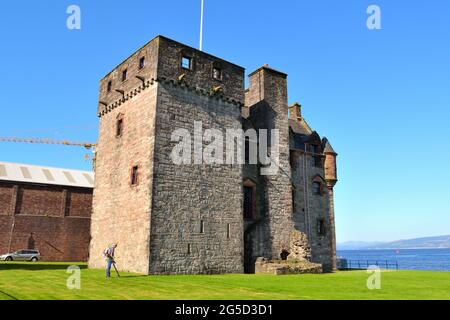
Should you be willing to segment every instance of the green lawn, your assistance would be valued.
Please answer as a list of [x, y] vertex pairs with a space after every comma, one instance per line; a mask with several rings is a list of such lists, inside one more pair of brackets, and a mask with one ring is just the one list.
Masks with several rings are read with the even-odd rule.
[[158, 276], [143, 276], [124, 272], [121, 278], [104, 278], [104, 271], [87, 269], [85, 264], [77, 264], [81, 269], [81, 290], [69, 290], [65, 285], [70, 274], [66, 273], [67, 263], [10, 263], [0, 262], [0, 300], [5, 299], [173, 299], [322, 299], [450, 299], [450, 272], [409, 271], [386, 271], [381, 273], [381, 290], [368, 290], [366, 286], [368, 275], [365, 271], [344, 271], [333, 274], [276, 276], [272, 275], [244, 275]]

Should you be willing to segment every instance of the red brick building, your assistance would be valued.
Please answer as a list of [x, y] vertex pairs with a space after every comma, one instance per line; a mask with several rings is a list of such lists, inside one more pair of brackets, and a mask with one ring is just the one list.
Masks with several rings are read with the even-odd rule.
[[40, 251], [43, 261], [87, 261], [89, 252], [90, 230], [90, 223], [94, 177], [93, 173], [81, 171], [0, 162], [0, 254], [23, 249], [36, 249]]

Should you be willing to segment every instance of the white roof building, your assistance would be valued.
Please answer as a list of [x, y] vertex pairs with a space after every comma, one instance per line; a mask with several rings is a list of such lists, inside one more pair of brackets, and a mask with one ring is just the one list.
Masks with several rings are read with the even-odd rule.
[[5, 181], [30, 183], [76, 187], [89, 188], [94, 188], [94, 172], [67, 169], [47, 167], [23, 164], [3, 162], [0, 162], [0, 181]]

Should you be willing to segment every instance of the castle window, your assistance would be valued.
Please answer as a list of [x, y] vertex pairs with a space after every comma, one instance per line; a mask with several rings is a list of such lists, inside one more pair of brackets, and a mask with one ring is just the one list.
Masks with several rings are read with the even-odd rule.
[[188, 244], [187, 249], [187, 254], [191, 254], [191, 244]]
[[143, 69], [145, 65], [145, 57], [141, 57], [139, 61], [139, 69]]
[[320, 155], [319, 156], [320, 152], [319, 146], [315, 145], [310, 145], [310, 151], [312, 154], [312, 159], [314, 168], [315, 167], [321, 167], [322, 163]]
[[316, 181], [314, 181], [312, 185], [312, 190], [314, 195], [321, 195], [321, 191], [322, 187], [320, 182]]
[[249, 164], [249, 160], [250, 156], [249, 157], [250, 149], [250, 143], [249, 139], [250, 139], [249, 137], [245, 137], [245, 146], [244, 150], [245, 154], [244, 157], [245, 155], [245, 164]]
[[217, 80], [222, 80], [222, 69], [218, 68], [219, 67], [214, 67], [213, 70], [213, 78]]
[[182, 68], [192, 70], [192, 58], [187, 56], [183, 56], [181, 62], [181, 64]]
[[204, 222], [202, 219], [200, 222], [200, 233], [203, 234], [204, 232]]
[[226, 234], [227, 239], [230, 239], [230, 223], [227, 223]]
[[254, 189], [253, 187], [245, 186], [244, 187], [244, 218], [247, 219], [253, 219], [254, 217], [253, 211]]
[[131, 178], [131, 185], [137, 185], [138, 183], [138, 166], [134, 166], [132, 169]]
[[125, 81], [127, 78], [127, 69], [126, 69], [122, 71], [122, 81]]
[[322, 165], [322, 160], [320, 156], [313, 156], [313, 163], [314, 167], [320, 168]]
[[112, 80], [108, 81], [107, 86], [107, 91], [108, 93], [111, 92], [112, 86], [112, 81], [110, 81]]
[[296, 212], [295, 194], [295, 189], [293, 188], [291, 188], [292, 202], [292, 213], [295, 214]]
[[116, 137], [118, 137], [122, 136], [123, 130], [123, 120], [124, 119], [120, 118], [117, 120], [116, 129]]
[[318, 219], [317, 224], [317, 231], [318, 235], [323, 236], [325, 235], [325, 223], [324, 219]]

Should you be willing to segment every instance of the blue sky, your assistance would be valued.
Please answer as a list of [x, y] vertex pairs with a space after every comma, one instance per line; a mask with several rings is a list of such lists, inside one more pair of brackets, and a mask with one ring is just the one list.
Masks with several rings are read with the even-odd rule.
[[[450, 234], [450, 186], [450, 141], [450, 2], [446, 0], [424, 1], [345, 0], [285, 1], [238, 0], [222, 1], [205, 0], [204, 50], [245, 67], [248, 73], [266, 63], [289, 74], [289, 101], [302, 103], [304, 116], [319, 133], [328, 137], [339, 154], [338, 165], [339, 180], [335, 191], [337, 234], [338, 241], [357, 240], [388, 240], [433, 235]], [[99, 79], [126, 57], [157, 34], [162, 34], [192, 46], [198, 46], [199, 30], [199, 0], [175, 0], [159, 1], [139, 0], [117, 1], [58, 0], [54, 1], [8, 1], [0, 6], [1, 71], [0, 84], [2, 121], [0, 136], [41, 137], [87, 141], [96, 141], [98, 120], [96, 114]], [[1, 143], [0, 160], [89, 170], [90, 164], [83, 159], [86, 149], [74, 147]], [[80, 5], [82, 15], [81, 30], [67, 30], [66, 25], [66, 8], [72, 4]], [[382, 15], [382, 30], [368, 30], [366, 8], [372, 4], [380, 5]]]

